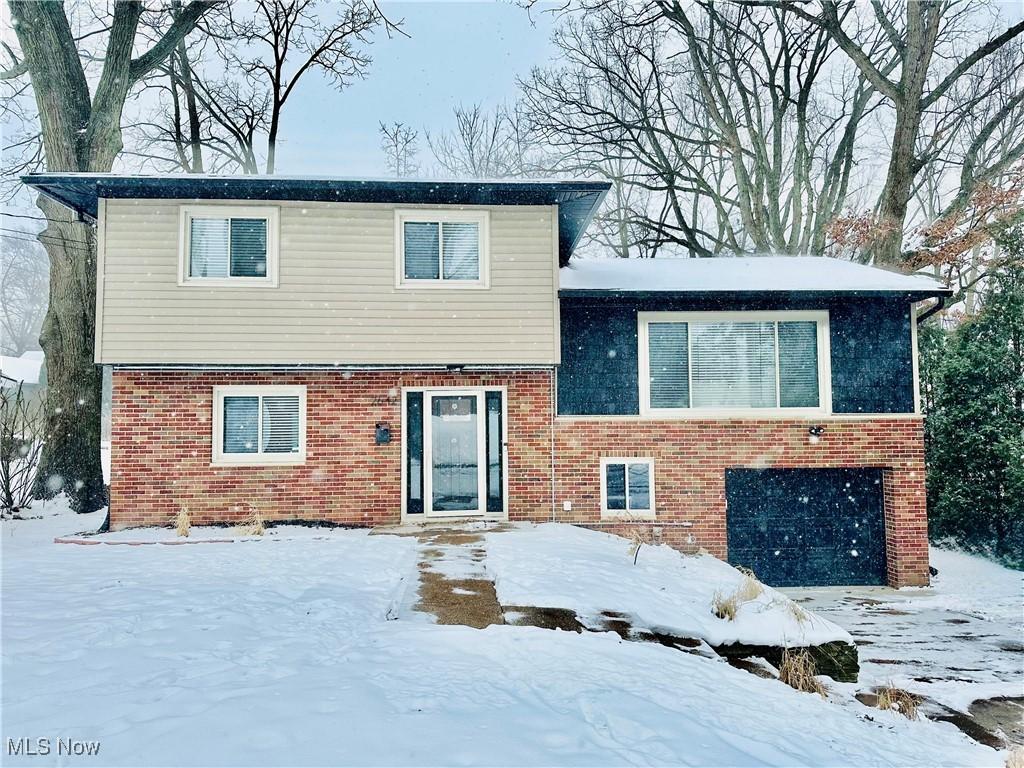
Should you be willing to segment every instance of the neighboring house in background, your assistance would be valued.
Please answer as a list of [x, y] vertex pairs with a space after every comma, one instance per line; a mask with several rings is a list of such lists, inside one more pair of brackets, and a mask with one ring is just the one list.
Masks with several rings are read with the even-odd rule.
[[8, 386], [15, 387], [19, 384], [30, 386], [39, 385], [44, 361], [44, 353], [40, 351], [25, 351], [20, 357], [16, 357], [0, 355], [0, 386]]
[[235, 177], [36, 174], [25, 182], [98, 223], [97, 363], [113, 366], [111, 527], [167, 524], [185, 506], [196, 523], [238, 522], [256, 505], [267, 518], [372, 525], [451, 518], [571, 522], [618, 533], [640, 526], [655, 540], [683, 548], [702, 546], [776, 584], [887, 583], [898, 586], [928, 583], [923, 433], [917, 388], [915, 305], [949, 292], [931, 279], [819, 258], [568, 260], [608, 186], [602, 182], [443, 182]]

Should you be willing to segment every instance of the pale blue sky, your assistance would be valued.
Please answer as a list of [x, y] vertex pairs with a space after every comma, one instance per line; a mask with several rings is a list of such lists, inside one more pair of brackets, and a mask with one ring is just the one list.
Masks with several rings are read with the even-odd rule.
[[490, 106], [516, 97], [515, 77], [527, 74], [531, 67], [551, 62], [556, 52], [550, 41], [554, 21], [552, 14], [527, 10], [507, 2], [423, 2], [387, 2], [381, 6], [392, 20], [405, 19], [404, 29], [411, 37], [381, 35], [371, 48], [374, 62], [367, 77], [339, 93], [313, 72], [306, 76], [286, 108], [282, 133], [285, 141], [278, 151], [278, 173], [356, 176], [385, 176], [384, 157], [379, 146], [378, 123], [398, 120], [413, 125], [421, 134], [420, 146], [423, 171], [429, 171], [431, 162], [422, 133], [425, 126], [433, 132], [451, 126], [453, 105], [480, 102]]

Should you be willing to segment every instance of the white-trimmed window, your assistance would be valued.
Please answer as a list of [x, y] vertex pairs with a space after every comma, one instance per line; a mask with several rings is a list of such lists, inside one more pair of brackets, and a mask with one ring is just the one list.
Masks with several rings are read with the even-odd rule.
[[601, 462], [602, 502], [602, 515], [608, 517], [650, 518], [655, 516], [654, 483], [654, 460], [649, 458], [603, 458]]
[[213, 442], [213, 460], [215, 464], [252, 465], [277, 464], [296, 464], [304, 462], [306, 453], [306, 387], [299, 385], [280, 386], [268, 385], [233, 385], [214, 387]]
[[828, 315], [825, 311], [781, 311], [777, 312], [661, 312], [639, 313], [640, 375], [641, 408], [645, 414], [662, 416], [747, 413], [818, 414], [830, 411], [830, 385]]
[[396, 210], [396, 252], [397, 286], [407, 287], [486, 288], [488, 284], [488, 262], [489, 216], [487, 211], [442, 211], [418, 210]]
[[237, 206], [182, 206], [180, 215], [179, 284], [186, 285], [256, 286], [273, 287], [278, 284], [278, 209], [273, 207]]

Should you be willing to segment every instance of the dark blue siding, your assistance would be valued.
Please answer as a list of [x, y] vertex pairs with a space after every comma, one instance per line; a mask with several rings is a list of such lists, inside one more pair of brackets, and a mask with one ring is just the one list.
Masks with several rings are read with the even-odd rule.
[[914, 403], [910, 304], [891, 301], [874, 300], [863, 302], [840, 304], [830, 307], [831, 349], [833, 391], [833, 411], [837, 413], [904, 413], [913, 411]]
[[558, 413], [568, 415], [638, 415], [637, 311], [715, 311], [828, 309], [830, 318], [833, 412], [840, 413], [905, 413], [913, 411], [913, 382], [910, 302], [903, 297], [817, 300], [790, 298], [733, 299], [717, 296], [682, 298], [607, 299], [562, 297], [561, 302], [562, 363], [558, 373]]
[[639, 414], [639, 409], [636, 308], [612, 303], [579, 303], [563, 300], [561, 304], [561, 343], [562, 363], [558, 371], [559, 413], [583, 415], [610, 415]]

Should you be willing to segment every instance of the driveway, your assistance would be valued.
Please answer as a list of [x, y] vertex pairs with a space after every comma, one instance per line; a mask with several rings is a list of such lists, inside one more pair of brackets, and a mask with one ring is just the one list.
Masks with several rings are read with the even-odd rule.
[[856, 691], [863, 696], [876, 686], [892, 684], [924, 697], [921, 712], [934, 719], [948, 719], [979, 740], [986, 740], [986, 734], [973, 729], [977, 726], [1004, 742], [1024, 745], [1024, 575], [974, 557], [932, 549], [931, 560], [938, 573], [930, 587], [897, 590], [880, 587], [838, 587], [783, 590], [804, 607], [824, 616], [848, 630], [859, 646], [861, 671]]

